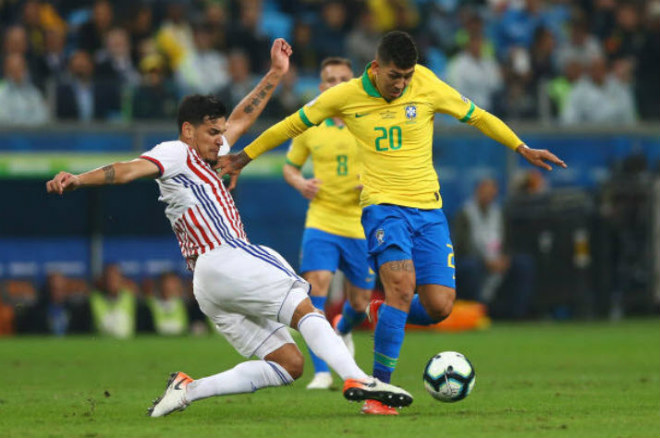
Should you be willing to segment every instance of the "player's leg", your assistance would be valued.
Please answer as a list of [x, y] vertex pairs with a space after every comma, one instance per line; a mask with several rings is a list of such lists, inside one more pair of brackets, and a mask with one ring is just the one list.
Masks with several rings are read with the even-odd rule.
[[302, 375], [304, 359], [294, 342], [285, 325], [265, 318], [250, 318], [240, 314], [224, 312], [221, 308], [200, 294], [196, 294], [202, 310], [216, 323], [218, 330], [239, 353], [246, 357], [255, 356], [260, 359], [243, 362], [230, 369], [214, 375], [194, 380], [181, 371], [172, 374], [163, 396], [156, 400], [149, 410], [149, 415], [155, 417], [163, 416], [173, 412], [185, 409], [191, 402], [215, 396], [254, 392], [262, 388], [289, 384]]
[[[330, 285], [333, 276], [338, 266], [339, 252], [332, 235], [313, 228], [306, 228], [303, 235], [301, 253], [301, 275], [311, 284], [310, 299], [314, 307], [324, 312]], [[314, 368], [314, 377], [307, 386], [308, 389], [328, 389], [332, 384], [332, 377], [328, 365], [309, 349], [308, 349]]]
[[[330, 283], [334, 274], [331, 271], [321, 270], [303, 272], [302, 276], [311, 284], [310, 299], [314, 307], [324, 312]], [[308, 347], [308, 352], [314, 368], [314, 378], [307, 384], [307, 389], [327, 389], [331, 387], [332, 383], [332, 377], [329, 366], [311, 350]]]
[[[302, 375], [304, 360], [302, 354], [294, 342], [285, 326], [278, 324], [266, 319], [256, 320], [245, 319], [238, 322], [231, 328], [218, 326], [219, 330], [234, 347], [243, 355], [247, 357], [256, 357], [260, 360], [250, 360], [240, 363], [231, 369], [211, 376], [195, 380], [188, 385], [186, 391], [186, 400], [190, 402], [210, 397], [242, 393], [250, 393], [266, 387], [280, 386], [290, 384]], [[250, 330], [259, 334], [248, 339], [239, 333]], [[251, 355], [250, 350], [255, 351]]]
[[347, 278], [345, 282], [346, 299], [343, 305], [341, 314], [337, 315], [333, 321], [333, 326], [336, 332], [344, 342], [347, 347], [353, 356], [355, 355], [355, 348], [352, 336], [352, 330], [363, 322], [367, 318], [366, 310], [369, 304], [371, 298], [372, 290], [358, 287], [349, 280]]
[[447, 221], [441, 209], [422, 211], [417, 223], [418, 232], [414, 236], [413, 260], [415, 264], [417, 274], [418, 294], [412, 301], [408, 322], [421, 325], [429, 325], [444, 320], [451, 312], [456, 297], [455, 286], [455, 271], [453, 247], [450, 237]]
[[412, 230], [408, 216], [413, 209], [388, 205], [371, 205], [363, 210], [362, 221], [369, 249], [369, 257], [371, 262], [378, 270], [385, 294], [385, 301], [378, 310], [378, 318], [374, 335], [374, 376], [383, 381], [389, 382], [398, 360], [405, 333], [404, 330], [415, 287], [415, 268], [412, 261]]
[[375, 280], [375, 274], [369, 265], [366, 239], [342, 238], [340, 268], [346, 277], [345, 288], [347, 298], [343, 306], [341, 314], [333, 325], [351, 351], [353, 345], [351, 333], [352, 329], [362, 323], [366, 318], [366, 314]]
[[[302, 335], [310, 348], [320, 357], [345, 381], [343, 392], [345, 397], [351, 401], [374, 400], [391, 406], [400, 407], [409, 405], [412, 401], [412, 396], [402, 389], [369, 377], [358, 367], [349, 351], [344, 344], [334, 332], [326, 319], [311, 303], [310, 299], [305, 299], [298, 304], [290, 319], [290, 326], [297, 329]], [[283, 315], [288, 315], [289, 305], [285, 302]]]

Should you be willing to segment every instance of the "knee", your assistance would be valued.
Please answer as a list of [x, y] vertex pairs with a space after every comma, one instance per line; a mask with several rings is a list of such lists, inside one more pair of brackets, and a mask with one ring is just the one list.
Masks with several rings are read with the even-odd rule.
[[289, 374], [295, 381], [302, 376], [304, 368], [304, 358], [300, 351], [296, 349], [295, 353], [291, 353], [284, 362], [280, 364]]
[[332, 277], [332, 273], [328, 271], [310, 271], [303, 274], [303, 278], [309, 282], [311, 286], [311, 290], [310, 295], [315, 296], [319, 296], [324, 297], [328, 295], [328, 291]]
[[446, 289], [442, 294], [438, 294], [431, 302], [426, 310], [432, 320], [437, 321], [441, 321], [448, 317], [451, 314], [456, 297], [456, 293], [454, 289]]
[[371, 297], [371, 291], [363, 290], [361, 289], [357, 292], [349, 293], [347, 298], [349, 303], [353, 309], [357, 312], [365, 312], [370, 301]]

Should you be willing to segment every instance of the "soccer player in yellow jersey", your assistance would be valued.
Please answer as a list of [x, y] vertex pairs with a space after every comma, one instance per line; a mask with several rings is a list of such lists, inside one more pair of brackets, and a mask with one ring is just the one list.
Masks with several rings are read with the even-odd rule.
[[[368, 65], [362, 77], [336, 86], [326, 91], [295, 113], [266, 131], [240, 153], [219, 158], [218, 167], [225, 173], [235, 173], [260, 154], [330, 117], [341, 117], [352, 134], [358, 139], [363, 166], [361, 176], [362, 222], [368, 245], [370, 261], [379, 275], [385, 290], [385, 301], [375, 313], [378, 319], [375, 331], [374, 360], [374, 376], [388, 382], [398, 360], [406, 323], [431, 324], [447, 317], [451, 312], [455, 298], [454, 261], [447, 221], [443, 213], [438, 181], [432, 160], [433, 120], [435, 113], [445, 113], [473, 126], [486, 135], [520, 154], [529, 162], [544, 169], [552, 170], [550, 163], [566, 168], [565, 163], [547, 150], [530, 149], [501, 120], [478, 107], [417, 62], [417, 50], [411, 37], [406, 32], [394, 31], [385, 35], [379, 43], [375, 60]], [[376, 414], [396, 414], [395, 410], [367, 400], [362, 412]]]
[[[368, 262], [367, 246], [361, 221], [359, 174], [358, 147], [355, 137], [346, 128], [342, 119], [334, 117], [326, 120], [293, 139], [283, 170], [285, 180], [310, 201], [301, 248], [301, 274], [311, 285], [310, 297], [316, 308], [324, 310], [329, 287], [334, 273], [339, 267], [347, 278], [347, 300], [344, 305], [341, 317], [334, 328], [346, 344], [350, 351], [354, 351], [351, 330], [365, 319], [375, 275]], [[321, 92], [353, 78], [350, 59], [331, 57], [321, 62]], [[332, 378], [328, 365], [310, 350], [315, 374], [307, 389], [328, 389], [332, 383]], [[310, 156], [313, 164], [314, 176], [308, 179], [304, 178], [300, 170]]]

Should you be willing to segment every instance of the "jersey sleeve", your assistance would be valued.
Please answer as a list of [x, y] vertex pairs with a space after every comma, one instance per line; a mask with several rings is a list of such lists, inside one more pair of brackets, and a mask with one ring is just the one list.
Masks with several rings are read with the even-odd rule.
[[434, 73], [427, 69], [422, 67], [426, 80], [432, 85], [434, 108], [436, 112], [448, 114], [456, 118], [461, 122], [474, 126], [487, 136], [514, 150], [523, 143], [517, 135], [503, 122], [497, 117], [478, 107], [469, 99], [463, 96], [456, 90], [436, 77]]
[[332, 117], [341, 116], [341, 111], [346, 101], [349, 94], [349, 83], [342, 83], [327, 90], [305, 105], [298, 111], [298, 114], [305, 125], [309, 127], [315, 126], [327, 119]]
[[418, 65], [417, 69], [421, 69], [424, 77], [424, 81], [426, 85], [430, 86], [433, 100], [434, 111], [438, 113], [442, 113], [450, 115], [457, 119], [461, 122], [465, 123], [469, 122], [474, 113], [477, 108], [471, 100], [463, 96], [455, 89], [437, 77], [433, 72], [426, 68]]
[[286, 156], [286, 163], [291, 165], [299, 169], [302, 168], [308, 157], [310, 152], [307, 143], [307, 130], [306, 132], [297, 137], [295, 137], [292, 141]]
[[185, 164], [187, 155], [186, 147], [183, 143], [177, 142], [166, 142], [159, 144], [150, 150], [142, 154], [140, 158], [150, 161], [158, 166], [159, 172], [159, 179], [165, 179], [177, 174], [180, 173], [181, 169]]

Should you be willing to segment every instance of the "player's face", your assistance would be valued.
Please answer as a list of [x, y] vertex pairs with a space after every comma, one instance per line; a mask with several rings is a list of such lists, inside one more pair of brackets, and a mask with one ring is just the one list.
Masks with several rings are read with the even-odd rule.
[[400, 96], [411, 81], [415, 70], [414, 66], [408, 69], [402, 69], [398, 67], [392, 62], [388, 64], [382, 64], [375, 60], [372, 65], [372, 69], [375, 75], [376, 85], [378, 90], [385, 99], [390, 100], [394, 99]]
[[319, 87], [322, 92], [340, 83], [345, 82], [353, 78], [353, 73], [351, 69], [346, 65], [342, 64], [338, 64], [334, 65], [328, 65], [322, 70], [321, 75], [321, 83]]
[[203, 160], [212, 166], [217, 164], [219, 150], [223, 143], [223, 139], [222, 135], [227, 131], [227, 124], [226, 119], [224, 117], [216, 119], [205, 118], [205, 122], [196, 127], [190, 125], [191, 130], [190, 135], [190, 145], [195, 148]]

